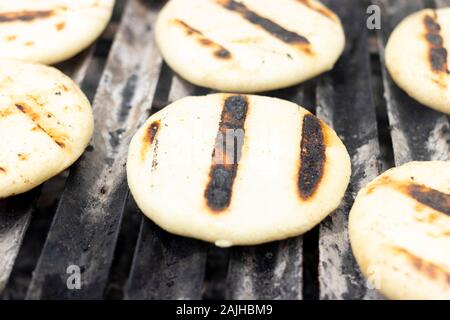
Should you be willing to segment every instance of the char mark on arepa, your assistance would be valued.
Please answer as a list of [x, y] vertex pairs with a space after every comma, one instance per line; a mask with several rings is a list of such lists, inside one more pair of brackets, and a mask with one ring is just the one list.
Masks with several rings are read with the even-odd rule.
[[429, 47], [429, 51], [428, 56], [431, 67], [433, 71], [439, 74], [450, 74], [447, 61], [448, 57], [448, 53], [444, 45], [444, 40], [441, 34], [441, 27], [438, 21], [438, 16], [436, 11], [434, 11], [433, 15], [426, 14], [424, 18], [424, 23], [426, 30], [425, 38], [427, 42]]
[[319, 186], [323, 175], [326, 158], [325, 149], [326, 151], [325, 141], [322, 126], [319, 119], [311, 114], [307, 114], [303, 120], [302, 139], [301, 144], [300, 167], [298, 178], [298, 186], [300, 197], [304, 200], [306, 200], [313, 196]]
[[161, 121], [157, 120], [151, 123], [146, 130], [143, 141], [143, 146], [141, 152], [141, 158], [144, 162], [147, 152], [152, 145], [157, 145], [157, 140], [156, 138], [160, 128], [160, 122]]
[[215, 57], [222, 59], [231, 59], [232, 55], [229, 50], [217, 43], [208, 38], [200, 31], [194, 28], [185, 22], [179, 19], [173, 20], [180, 26], [186, 30], [187, 35], [195, 37], [199, 43], [203, 46], [212, 48]]
[[65, 148], [66, 146], [64, 142], [63, 143], [63, 139], [62, 135], [55, 132], [51, 129], [46, 129], [42, 123], [40, 121], [40, 115], [34, 111], [33, 110], [32, 108], [24, 104], [15, 104], [15, 107], [32, 121], [34, 122], [36, 126], [35, 129], [39, 130], [46, 134], [49, 137], [61, 148]]
[[155, 138], [160, 126], [160, 122], [158, 121], [153, 121], [147, 130], [147, 133], [146, 138], [148, 139], [148, 143], [151, 144], [152, 144]]
[[443, 213], [450, 216], [450, 195], [428, 187], [421, 185], [415, 184], [411, 184], [405, 187], [407, 194], [420, 203], [431, 208], [435, 210]]
[[424, 259], [412, 253], [406, 249], [398, 247], [393, 247], [392, 250], [399, 254], [403, 255], [407, 259], [408, 259], [413, 268], [425, 276], [432, 280], [440, 282], [446, 285], [450, 285], [450, 274], [445, 268], [430, 261]]
[[288, 44], [298, 46], [300, 49], [309, 54], [313, 54], [312, 53], [309, 40], [305, 37], [294, 32], [287, 30], [281, 26], [267, 18], [263, 17], [247, 8], [244, 4], [233, 0], [216, 0], [216, 2], [226, 9], [238, 13], [245, 19], [251, 23], [260, 27], [270, 34], [282, 41]]
[[331, 11], [324, 7], [321, 7], [312, 3], [311, 0], [296, 0], [299, 2], [303, 5], [317, 12], [330, 19], [335, 21], [336, 20], [336, 16]]
[[30, 11], [8, 12], [4, 12], [0, 13], [0, 23], [9, 22], [14, 22], [18, 21], [27, 22], [32, 21], [38, 19], [42, 19], [51, 17], [54, 13], [54, 11], [52, 10], [43, 10], [41, 11]]
[[205, 194], [207, 205], [210, 209], [216, 212], [220, 212], [228, 208], [231, 202], [234, 181], [237, 175], [238, 165], [242, 149], [245, 131], [244, 126], [249, 106], [248, 101], [248, 97], [240, 95], [229, 96], [225, 101], [218, 132], [212, 157], [212, 164], [209, 176], [209, 182], [206, 189]]

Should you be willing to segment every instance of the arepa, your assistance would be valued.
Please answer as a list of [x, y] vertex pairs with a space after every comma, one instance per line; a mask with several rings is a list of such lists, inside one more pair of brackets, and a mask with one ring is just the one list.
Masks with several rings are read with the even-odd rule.
[[381, 175], [359, 192], [350, 214], [349, 229], [351, 244], [356, 259], [363, 273], [369, 280], [371, 285], [377, 288], [387, 297], [393, 299], [450, 299], [450, 162], [413, 162], [390, 170]]
[[189, 81], [197, 85], [227, 92], [241, 92], [246, 93], [259, 92], [291, 86], [314, 77], [332, 68], [343, 51], [345, 44], [344, 32], [339, 17], [316, 0], [311, 0], [170, 0], [161, 12], [156, 23], [156, 40], [164, 59], [176, 72]]
[[15, 0], [0, 0], [0, 58], [7, 58], [46, 64], [54, 64], [70, 58], [85, 49], [94, 42], [103, 31], [111, 17], [115, 0]]
[[436, 10], [428, 9], [415, 13], [402, 21], [392, 33], [386, 47], [385, 58], [387, 67], [393, 79], [400, 88], [413, 98], [426, 106], [445, 113], [450, 114], [450, 74], [448, 48], [450, 48], [450, 8]]
[[127, 165], [128, 183], [135, 200], [143, 213], [163, 228], [176, 234], [208, 241], [222, 247], [257, 244], [296, 236], [308, 231], [320, 222], [338, 206], [348, 185], [351, 167], [348, 153], [334, 131], [308, 111], [291, 102], [268, 97], [226, 94], [216, 94], [205, 96], [184, 98], [156, 113], [137, 132], [130, 145]]
[[74, 82], [56, 69], [42, 65], [9, 60], [0, 60], [0, 137], [0, 199], [28, 191], [61, 172], [79, 158], [90, 140], [93, 130], [93, 117], [90, 103]]

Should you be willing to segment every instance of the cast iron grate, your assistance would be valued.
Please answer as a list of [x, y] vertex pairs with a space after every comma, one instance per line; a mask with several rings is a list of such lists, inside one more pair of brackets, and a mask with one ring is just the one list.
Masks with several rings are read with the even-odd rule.
[[[31, 299], [218, 299], [383, 299], [365, 284], [352, 255], [347, 235], [347, 216], [357, 191], [381, 172], [390, 167], [414, 160], [449, 160], [450, 146], [450, 132], [449, 117], [418, 105], [394, 85], [384, 67], [384, 46], [392, 29], [403, 17], [426, 6], [450, 6], [450, 0], [372, 0], [382, 10], [382, 30], [373, 33], [366, 28], [368, 0], [329, 0], [323, 1], [339, 14], [346, 30], [347, 46], [344, 55], [333, 71], [299, 86], [265, 94], [290, 100], [305, 106], [333, 127], [347, 146], [353, 162], [352, 181], [344, 201], [334, 214], [312, 231], [301, 237], [254, 247], [219, 249], [205, 243], [168, 234], [140, 215], [128, 191], [125, 174], [125, 160], [129, 142], [136, 129], [148, 116], [181, 97], [209, 93], [206, 89], [193, 86], [177, 77], [163, 61], [154, 43], [153, 30], [154, 21], [164, 1], [154, 0], [118, 0], [115, 17], [95, 47], [60, 67], [78, 82], [93, 100], [97, 131], [88, 150], [72, 169], [66, 181], [63, 175], [26, 194], [0, 201], [0, 293], [4, 299], [26, 298]], [[82, 290], [67, 289], [67, 268], [71, 265], [78, 265], [82, 272]], [[63, 189], [62, 194], [53, 190]]]

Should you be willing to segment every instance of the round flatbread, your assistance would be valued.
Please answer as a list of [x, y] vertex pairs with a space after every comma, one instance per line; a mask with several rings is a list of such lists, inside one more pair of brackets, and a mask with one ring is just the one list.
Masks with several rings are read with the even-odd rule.
[[74, 82], [56, 69], [41, 65], [9, 60], [0, 60], [0, 137], [0, 199], [28, 191], [61, 172], [73, 163], [82, 154], [92, 135], [93, 129], [93, 117], [90, 103]]
[[450, 114], [450, 66], [448, 50], [450, 46], [450, 8], [434, 10], [428, 9], [416, 13], [408, 17], [400, 23], [391, 35], [386, 48], [386, 65], [393, 79], [408, 95], [425, 105], [439, 111]]
[[380, 290], [386, 297], [393, 299], [450, 299], [450, 162], [413, 162], [386, 172], [360, 191], [350, 214], [349, 229], [352, 248], [357, 261], [362, 271], [374, 286]]
[[4, 0], [0, 0], [0, 58], [6, 58], [46, 64], [53, 64], [69, 59], [88, 47], [97, 39], [106, 26], [112, 14], [114, 0]]
[[221, 247], [257, 244], [299, 235], [313, 228], [339, 205], [347, 187], [351, 170], [349, 156], [344, 146], [333, 130], [306, 110], [293, 103], [268, 97], [217, 94], [200, 97], [189, 97], [178, 101], [152, 116], [134, 137], [130, 146], [127, 166], [129, 187], [142, 212], [163, 228], [173, 233], [212, 242]]
[[156, 37], [161, 53], [169, 65], [184, 78], [197, 85], [227, 92], [259, 92], [287, 87], [305, 81], [333, 68], [345, 45], [345, 37], [340, 20], [334, 13], [315, 0], [195, 0], [171, 0], [160, 13], [156, 25]]

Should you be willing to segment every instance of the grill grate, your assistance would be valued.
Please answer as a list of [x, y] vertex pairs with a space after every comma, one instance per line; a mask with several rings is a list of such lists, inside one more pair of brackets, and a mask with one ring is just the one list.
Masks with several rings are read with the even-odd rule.
[[[175, 75], [163, 61], [154, 43], [153, 24], [164, 1], [118, 0], [115, 16], [103, 38], [115, 36], [93, 102], [96, 119], [96, 132], [90, 148], [72, 169], [58, 204], [50, 229], [29, 283], [25, 280], [28, 299], [45, 299], [104, 298], [111, 281], [115, 281], [121, 296], [127, 299], [192, 299], [222, 297], [233, 299], [382, 299], [375, 291], [368, 289], [352, 256], [347, 234], [347, 216], [357, 191], [381, 172], [390, 163], [385, 154], [392, 153], [397, 165], [413, 160], [449, 160], [450, 146], [450, 117], [420, 106], [394, 85], [386, 70], [382, 67], [382, 76], [372, 71], [384, 63], [384, 45], [394, 26], [405, 16], [426, 6], [450, 6], [450, 0], [372, 0], [382, 8], [382, 29], [377, 33], [380, 61], [370, 60], [369, 39], [371, 34], [365, 27], [368, 2], [357, 0], [329, 0], [323, 1], [342, 18], [347, 37], [347, 46], [343, 57], [330, 73], [296, 87], [270, 92], [265, 95], [287, 99], [305, 106], [334, 128], [346, 145], [352, 158], [353, 172], [351, 184], [342, 205], [318, 227], [302, 237], [255, 247], [245, 247], [220, 250], [202, 242], [170, 235], [139, 215], [140, 226], [137, 241], [129, 240], [126, 249], [120, 249], [121, 237], [128, 238], [127, 221], [137, 211], [126, 186], [125, 165], [127, 149], [133, 133], [148, 116], [181, 97], [209, 93], [206, 89], [193, 86]], [[0, 201], [0, 294], [6, 287], [4, 299], [11, 285], [10, 274], [17, 266], [17, 257], [35, 209], [41, 187], [26, 194]], [[98, 74], [98, 68], [92, 68], [96, 50], [92, 49], [60, 67], [85, 88], [92, 87]], [[82, 271], [82, 290], [69, 290], [66, 285], [68, 265], [79, 265]], [[374, 88], [378, 77], [382, 77], [386, 108], [378, 106]], [[125, 261], [129, 268], [118, 271], [116, 261], [122, 257], [120, 250], [135, 250], [132, 261]], [[220, 265], [228, 271], [217, 277], [215, 255], [224, 257]], [[392, 145], [382, 134], [388, 128]], [[388, 119], [390, 127], [386, 128], [384, 119]]]

